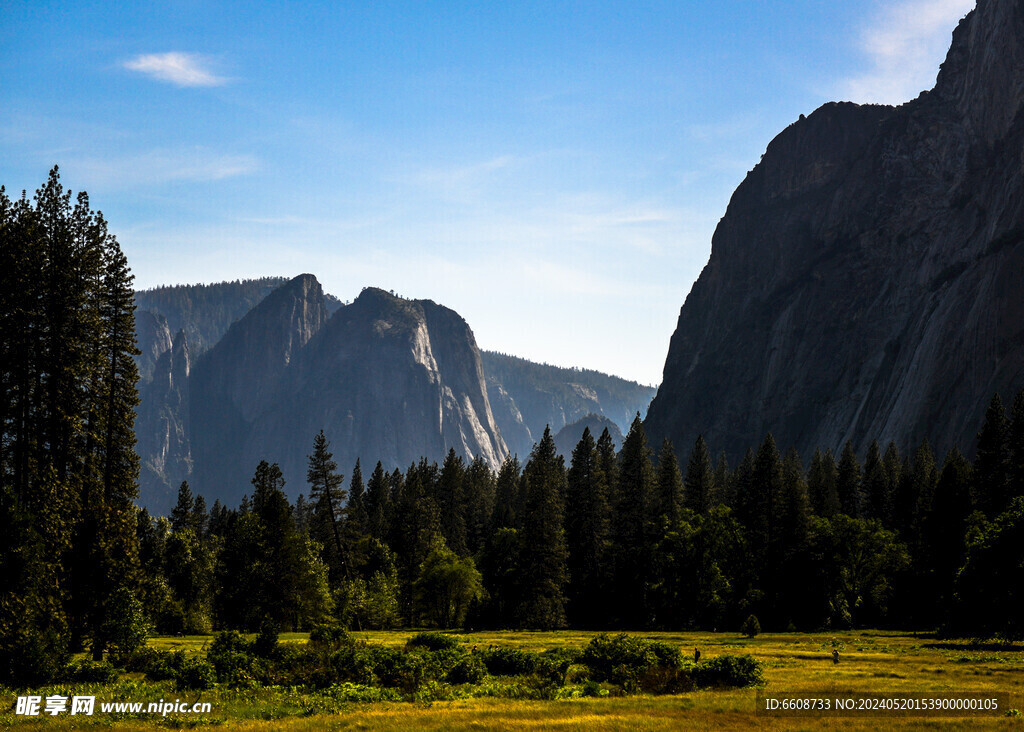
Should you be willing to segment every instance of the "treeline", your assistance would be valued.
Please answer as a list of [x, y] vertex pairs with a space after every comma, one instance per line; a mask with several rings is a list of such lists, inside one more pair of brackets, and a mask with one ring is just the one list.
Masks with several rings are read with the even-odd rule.
[[138, 459], [134, 450], [133, 417], [137, 401], [132, 280], [125, 258], [101, 214], [92, 210], [84, 192], [72, 202], [55, 169], [33, 198], [10, 199], [0, 186], [0, 517], [0, 678], [49, 677], [61, 667], [69, 651], [89, 645], [96, 659], [126, 626], [115, 619], [116, 610], [130, 605], [138, 584], [136, 535]]
[[522, 628], [736, 629], [753, 614], [765, 630], [843, 628], [870, 625], [944, 629], [961, 635], [1020, 637], [1015, 599], [1021, 585], [1024, 519], [1024, 393], [1020, 394], [1008, 419], [997, 396], [987, 412], [973, 464], [953, 449], [939, 465], [926, 441], [905, 459], [894, 446], [871, 445], [862, 464], [849, 443], [837, 460], [830, 451], [814, 453], [807, 470], [795, 450], [781, 455], [770, 434], [732, 470], [723, 457], [715, 464], [703, 439], [698, 439], [683, 470], [667, 440], [654, 456], [638, 416], [617, 455], [607, 430], [596, 440], [585, 430], [567, 468], [547, 430], [524, 466], [510, 457], [496, 474], [480, 459], [468, 463], [451, 451], [441, 465], [425, 460], [389, 473], [378, 463], [366, 481], [358, 460], [346, 484], [336, 467], [323, 432], [314, 441], [304, 493], [290, 505], [277, 465], [259, 464], [250, 497], [233, 510], [215, 503], [211, 511], [183, 485], [170, 520], [140, 513], [139, 536], [147, 584], [145, 604], [164, 632], [208, 632], [211, 628], [308, 627], [329, 617], [355, 629], [407, 626]]

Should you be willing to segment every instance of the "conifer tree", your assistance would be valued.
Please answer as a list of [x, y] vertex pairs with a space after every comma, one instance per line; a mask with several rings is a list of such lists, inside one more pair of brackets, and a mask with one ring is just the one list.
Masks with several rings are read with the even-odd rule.
[[359, 457], [357, 458], [351, 475], [348, 496], [348, 503], [346, 511], [348, 533], [353, 537], [349, 543], [360, 540], [368, 534], [369, 526], [369, 518], [366, 506], [365, 486], [363, 481]]
[[518, 615], [520, 624], [525, 627], [549, 630], [566, 625], [565, 591], [568, 580], [563, 501], [567, 489], [564, 461], [557, 451], [548, 426], [541, 439], [534, 447], [524, 471], [525, 498], [519, 546], [520, 592]]
[[492, 533], [504, 528], [519, 528], [521, 519], [517, 513], [520, 502], [521, 468], [517, 457], [510, 454], [504, 460], [497, 476], [495, 505], [491, 521]]
[[732, 481], [732, 475], [728, 465], [728, 460], [725, 452], [722, 451], [716, 464], [715, 473], [713, 482], [714, 490], [711, 502], [713, 506], [722, 505], [732, 505], [732, 497], [730, 493], [730, 488]]
[[896, 503], [904, 478], [904, 464], [900, 456], [899, 451], [894, 441], [890, 441], [887, 447], [882, 460], [885, 488], [885, 500], [882, 514], [879, 518], [885, 528], [890, 529], [898, 528], [895, 512]]
[[943, 606], [951, 600], [956, 572], [963, 562], [965, 550], [965, 540], [968, 518], [973, 510], [971, 494], [972, 476], [972, 466], [955, 447], [947, 455], [936, 486], [931, 508], [927, 516], [926, 530], [931, 565], [936, 577], [938, 598]]
[[175, 506], [172, 510], [170, 515], [172, 531], [180, 531], [189, 526], [193, 512], [195, 508], [195, 504], [192, 492], [187, 481], [182, 481], [179, 487], [177, 501]]
[[813, 455], [807, 479], [809, 496], [813, 512], [818, 516], [829, 518], [840, 511], [840, 507], [837, 489], [838, 477], [838, 471], [832, 451], [828, 448], [823, 454], [818, 448]]
[[567, 565], [570, 579], [569, 596], [569, 616], [574, 625], [593, 626], [602, 620], [601, 598], [608, 589], [607, 561], [609, 549], [610, 509], [607, 497], [608, 487], [604, 474], [599, 465], [596, 444], [588, 426], [573, 452], [567, 479], [566, 504], [566, 540], [568, 555]]
[[862, 483], [864, 500], [863, 510], [867, 518], [873, 519], [884, 522], [888, 517], [891, 510], [890, 496], [887, 494], [888, 484], [879, 444], [874, 439], [869, 446], [865, 459]]
[[366, 506], [368, 518], [370, 535], [383, 542], [388, 534], [387, 518], [390, 512], [391, 493], [388, 477], [383, 468], [382, 462], [378, 461], [367, 484], [366, 495]]
[[651, 451], [648, 445], [642, 422], [637, 414], [623, 443], [619, 458], [618, 484], [613, 521], [615, 556], [615, 595], [618, 601], [618, 613], [620, 622], [631, 627], [646, 627], [653, 621], [650, 591], [654, 576], [654, 551], [658, 536], [656, 520], [656, 484]]
[[1008, 484], [1010, 459], [1009, 440], [1010, 426], [999, 395], [995, 393], [986, 412], [983, 424], [978, 434], [976, 457], [974, 462], [975, 502], [990, 517], [997, 515], [1008, 505]]
[[[696, 441], [688, 462], [683, 494], [685, 506], [696, 514], [704, 514], [711, 508], [714, 489], [714, 475], [709, 448], [702, 435], [699, 435]], [[659, 461], [659, 477], [661, 470]]]
[[466, 469], [463, 459], [455, 453], [454, 448], [450, 448], [442, 465], [436, 484], [436, 501], [440, 510], [441, 530], [448, 548], [460, 556], [464, 556], [468, 553], [466, 540], [465, 499], [465, 479]]
[[342, 487], [343, 476], [339, 473], [323, 429], [315, 438], [313, 454], [308, 456], [307, 482], [310, 487], [309, 493], [312, 510], [311, 523], [311, 535], [324, 549], [325, 562], [330, 569], [332, 582], [350, 576], [347, 553], [342, 532], [342, 522], [346, 492]]
[[847, 441], [845, 445], [838, 465], [837, 490], [841, 513], [854, 518], [860, 517], [862, 510], [862, 486], [861, 469], [851, 441]]
[[1009, 481], [1008, 494], [1010, 501], [1016, 497], [1024, 495], [1024, 388], [1016, 394], [1012, 405], [1009, 432], [1009, 456], [1010, 462], [1008, 474]]
[[475, 556], [484, 548], [495, 503], [496, 481], [495, 475], [482, 456], [477, 456], [466, 471], [464, 487], [466, 540], [468, 553]]

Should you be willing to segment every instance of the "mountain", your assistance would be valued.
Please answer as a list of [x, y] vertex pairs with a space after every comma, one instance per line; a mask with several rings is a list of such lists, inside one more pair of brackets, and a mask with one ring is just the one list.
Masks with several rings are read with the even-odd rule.
[[625, 432], [637, 413], [644, 414], [655, 392], [654, 388], [591, 370], [559, 367], [535, 363], [521, 358], [485, 351], [482, 355], [484, 371], [487, 376], [487, 389], [495, 418], [510, 451], [525, 459], [548, 425], [556, 433], [564, 427], [590, 414], [604, 415]]
[[960, 22], [934, 88], [900, 107], [827, 104], [780, 133], [734, 194], [713, 238], [711, 257], [683, 304], [665, 365], [663, 382], [648, 412], [646, 426], [652, 445], [668, 435], [678, 449], [688, 447], [702, 431], [714, 451], [725, 450], [734, 458], [771, 431], [782, 449], [795, 445], [806, 458], [815, 447], [838, 449], [849, 439], [861, 453], [873, 438], [910, 448], [926, 436], [939, 451], [953, 445], [971, 449], [984, 407], [996, 390], [1007, 396], [1024, 385], [1024, 30], [1024, 5], [1018, 0], [979, 0], [976, 9]]
[[312, 275], [304, 275], [283, 285], [235, 324], [197, 363], [192, 376], [191, 404], [194, 468], [190, 482], [195, 490], [234, 503], [250, 490], [249, 479], [260, 458], [279, 463], [294, 493], [304, 490], [307, 459], [315, 435], [323, 428], [340, 469], [347, 474], [358, 457], [371, 466], [379, 459], [389, 468], [404, 467], [422, 456], [439, 459], [451, 448], [466, 459], [481, 456], [496, 468], [507, 453], [489, 406], [479, 353], [471, 329], [455, 312], [429, 301], [403, 300], [376, 288], [366, 288], [352, 304], [341, 307], [328, 320], [321, 287]]
[[[140, 457], [140, 490], [148, 507], [154, 512], [165, 514], [174, 506], [180, 482], [190, 475], [192, 467], [189, 408], [189, 381], [191, 360], [185, 332], [180, 330], [172, 341], [168, 332], [159, 334], [154, 342], [169, 342], [169, 347], [157, 357], [151, 371], [150, 379], [140, 384], [139, 391], [140, 402], [137, 409], [135, 427], [136, 449]], [[166, 331], [166, 320], [162, 324]]]
[[[145, 342], [148, 331], [144, 329], [146, 317], [159, 315], [166, 321], [170, 332], [184, 331], [194, 356], [198, 356], [216, 344], [232, 324], [241, 318], [273, 291], [289, 281], [284, 277], [267, 277], [258, 279], [206, 284], [164, 286], [136, 292], [137, 328], [140, 345]], [[325, 304], [330, 314], [343, 304], [332, 295], [325, 295]]]
[[567, 466], [570, 464], [573, 452], [583, 435], [584, 430], [589, 428], [596, 443], [604, 429], [608, 429], [616, 450], [622, 445], [623, 437], [619, 427], [615, 422], [604, 416], [591, 413], [571, 424], [564, 426], [554, 437], [556, 452], [564, 457]]

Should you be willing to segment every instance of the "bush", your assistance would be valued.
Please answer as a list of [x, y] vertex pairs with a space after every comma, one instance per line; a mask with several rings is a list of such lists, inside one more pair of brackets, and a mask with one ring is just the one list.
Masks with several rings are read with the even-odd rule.
[[116, 657], [116, 663], [126, 671], [144, 673], [149, 680], [156, 681], [174, 679], [186, 659], [183, 651], [161, 651], [147, 647], [142, 647], [130, 654]]
[[406, 644], [406, 649], [418, 648], [422, 648], [433, 651], [454, 649], [459, 648], [461, 644], [458, 638], [446, 634], [435, 632], [422, 632], [413, 636]]
[[446, 679], [449, 683], [458, 684], [478, 684], [487, 676], [487, 669], [480, 654], [468, 654], [458, 661], [454, 667], [447, 674]]
[[751, 638], [757, 636], [761, 631], [761, 627], [757, 618], [755, 615], [751, 614], [744, 622], [740, 629], [743, 634]]
[[68, 676], [70, 681], [82, 683], [98, 683], [105, 684], [115, 682], [118, 678], [118, 672], [112, 665], [106, 662], [95, 662], [84, 660], [77, 664], [70, 666]]
[[539, 654], [515, 649], [498, 648], [486, 651], [480, 654], [489, 674], [497, 676], [515, 676], [531, 674], [536, 670], [539, 662]]
[[649, 642], [640, 638], [623, 634], [612, 636], [602, 634], [592, 639], [584, 650], [581, 661], [592, 669], [594, 680], [606, 680], [619, 685], [628, 691], [634, 690], [640, 676], [656, 666], [658, 659]]
[[702, 662], [693, 667], [693, 678], [698, 687], [729, 687], [733, 688], [760, 685], [764, 683], [763, 668], [763, 663], [746, 654], [738, 656], [724, 655]]
[[186, 661], [182, 666], [176, 677], [176, 686], [178, 690], [204, 690], [212, 688], [216, 679], [216, 674], [213, 666], [203, 659], [195, 658]]
[[252, 652], [261, 657], [268, 658], [276, 655], [278, 648], [278, 642], [279, 634], [276, 624], [269, 620], [265, 620], [261, 625], [259, 632], [251, 645]]
[[355, 641], [346, 629], [338, 624], [333, 625], [318, 625], [311, 630], [309, 636], [309, 645], [318, 649], [336, 651], [342, 648], [350, 648], [354, 646]]
[[218, 681], [235, 685], [247, 685], [253, 681], [258, 674], [251, 646], [236, 630], [218, 632], [207, 652], [207, 660], [215, 670]]

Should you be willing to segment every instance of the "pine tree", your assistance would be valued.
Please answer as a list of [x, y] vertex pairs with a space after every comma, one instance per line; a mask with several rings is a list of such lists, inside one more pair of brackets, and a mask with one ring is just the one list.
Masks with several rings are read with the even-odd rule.
[[477, 456], [470, 465], [465, 476], [465, 521], [467, 549], [470, 555], [478, 555], [483, 549], [486, 543], [491, 516], [494, 510], [496, 487], [496, 479], [494, 473], [482, 456]]
[[189, 526], [192, 515], [195, 508], [195, 504], [192, 492], [187, 481], [183, 481], [179, 487], [177, 501], [175, 506], [172, 510], [170, 515], [172, 531], [180, 531]]
[[884, 505], [879, 518], [885, 528], [890, 529], [898, 528], [895, 512], [896, 503], [904, 478], [904, 465], [895, 442], [891, 441], [888, 445], [882, 460], [885, 487], [884, 492], [885, 498]]
[[684, 483], [684, 502], [686, 507], [697, 514], [705, 514], [712, 507], [712, 498], [715, 489], [714, 476], [709, 448], [701, 434], [696, 441], [688, 462], [686, 476]]
[[384, 471], [382, 463], [378, 461], [368, 482], [366, 493], [366, 503], [369, 525], [369, 532], [375, 538], [381, 541], [385, 540], [389, 531], [387, 519], [390, 513], [391, 494], [388, 476]]
[[517, 615], [521, 626], [546, 630], [564, 627], [566, 623], [565, 602], [565, 591], [568, 580], [563, 501], [567, 489], [564, 461], [558, 454], [548, 426], [532, 451], [524, 472], [525, 498], [519, 547], [520, 593]]
[[840, 511], [840, 506], [837, 489], [838, 477], [838, 471], [832, 451], [828, 449], [823, 453], [817, 449], [813, 455], [807, 480], [809, 496], [812, 509], [816, 515], [827, 518], [831, 517]]
[[926, 529], [931, 565], [936, 577], [938, 598], [944, 606], [951, 599], [956, 572], [962, 566], [965, 552], [968, 519], [973, 509], [971, 497], [972, 466], [955, 447], [947, 455], [936, 486], [931, 509], [927, 517]]
[[455, 453], [454, 448], [450, 448], [443, 463], [436, 485], [436, 501], [440, 509], [441, 529], [448, 548], [460, 556], [465, 556], [467, 552], [465, 509], [465, 477], [466, 469], [463, 459]]
[[862, 484], [864, 499], [863, 509], [867, 518], [883, 521], [887, 521], [891, 510], [891, 498], [888, 494], [888, 481], [886, 476], [879, 445], [877, 440], [873, 440], [869, 446], [865, 459]]
[[986, 412], [983, 424], [977, 438], [977, 447], [974, 470], [976, 496], [975, 501], [981, 510], [991, 517], [996, 515], [1005, 509], [1008, 504], [1010, 455], [1009, 442], [1010, 425], [998, 394], [995, 393]]
[[504, 528], [519, 528], [521, 517], [516, 513], [521, 502], [520, 497], [521, 468], [518, 459], [512, 455], [508, 455], [503, 462], [497, 477], [495, 505], [491, 521], [492, 533]]
[[854, 518], [860, 517], [862, 512], [862, 488], [861, 469], [851, 441], [847, 441], [845, 445], [838, 465], [837, 490], [841, 513]]
[[732, 476], [728, 464], [726, 453], [722, 450], [716, 465], [714, 478], [713, 482], [714, 490], [711, 500], [712, 506], [723, 505], [732, 505], [733, 501], [730, 491], [730, 486], [732, 482]]
[[329, 449], [329, 444], [322, 429], [315, 438], [313, 454], [308, 456], [307, 482], [310, 487], [309, 495], [312, 506], [311, 536], [323, 546], [325, 561], [331, 572], [332, 581], [349, 578], [348, 553], [344, 544], [342, 532], [342, 522], [346, 492], [342, 487], [343, 477], [337, 470], [337, 465]]
[[588, 426], [573, 452], [567, 478], [565, 531], [568, 556], [567, 565], [570, 579], [569, 596], [570, 617], [574, 625], [593, 626], [603, 619], [601, 599], [608, 588], [607, 562], [609, 549], [610, 509], [607, 497], [608, 487], [604, 474], [599, 465], [596, 445]]
[[647, 444], [646, 435], [638, 413], [623, 443], [619, 458], [618, 488], [616, 492], [613, 526], [615, 554], [615, 592], [620, 623], [632, 627], [647, 627], [653, 620], [650, 592], [654, 577], [654, 552], [659, 533], [656, 522], [656, 485], [651, 451]]
[[357, 457], [351, 476], [348, 495], [348, 503], [346, 513], [348, 531], [356, 541], [366, 536], [369, 529], [369, 518], [366, 507], [365, 487], [362, 476], [360, 461]]
[[1009, 453], [1010, 463], [1008, 475], [1009, 479], [1009, 486], [1008, 495], [1010, 500], [1016, 497], [1024, 495], [1024, 388], [1016, 394], [1012, 405], [1009, 435]]

